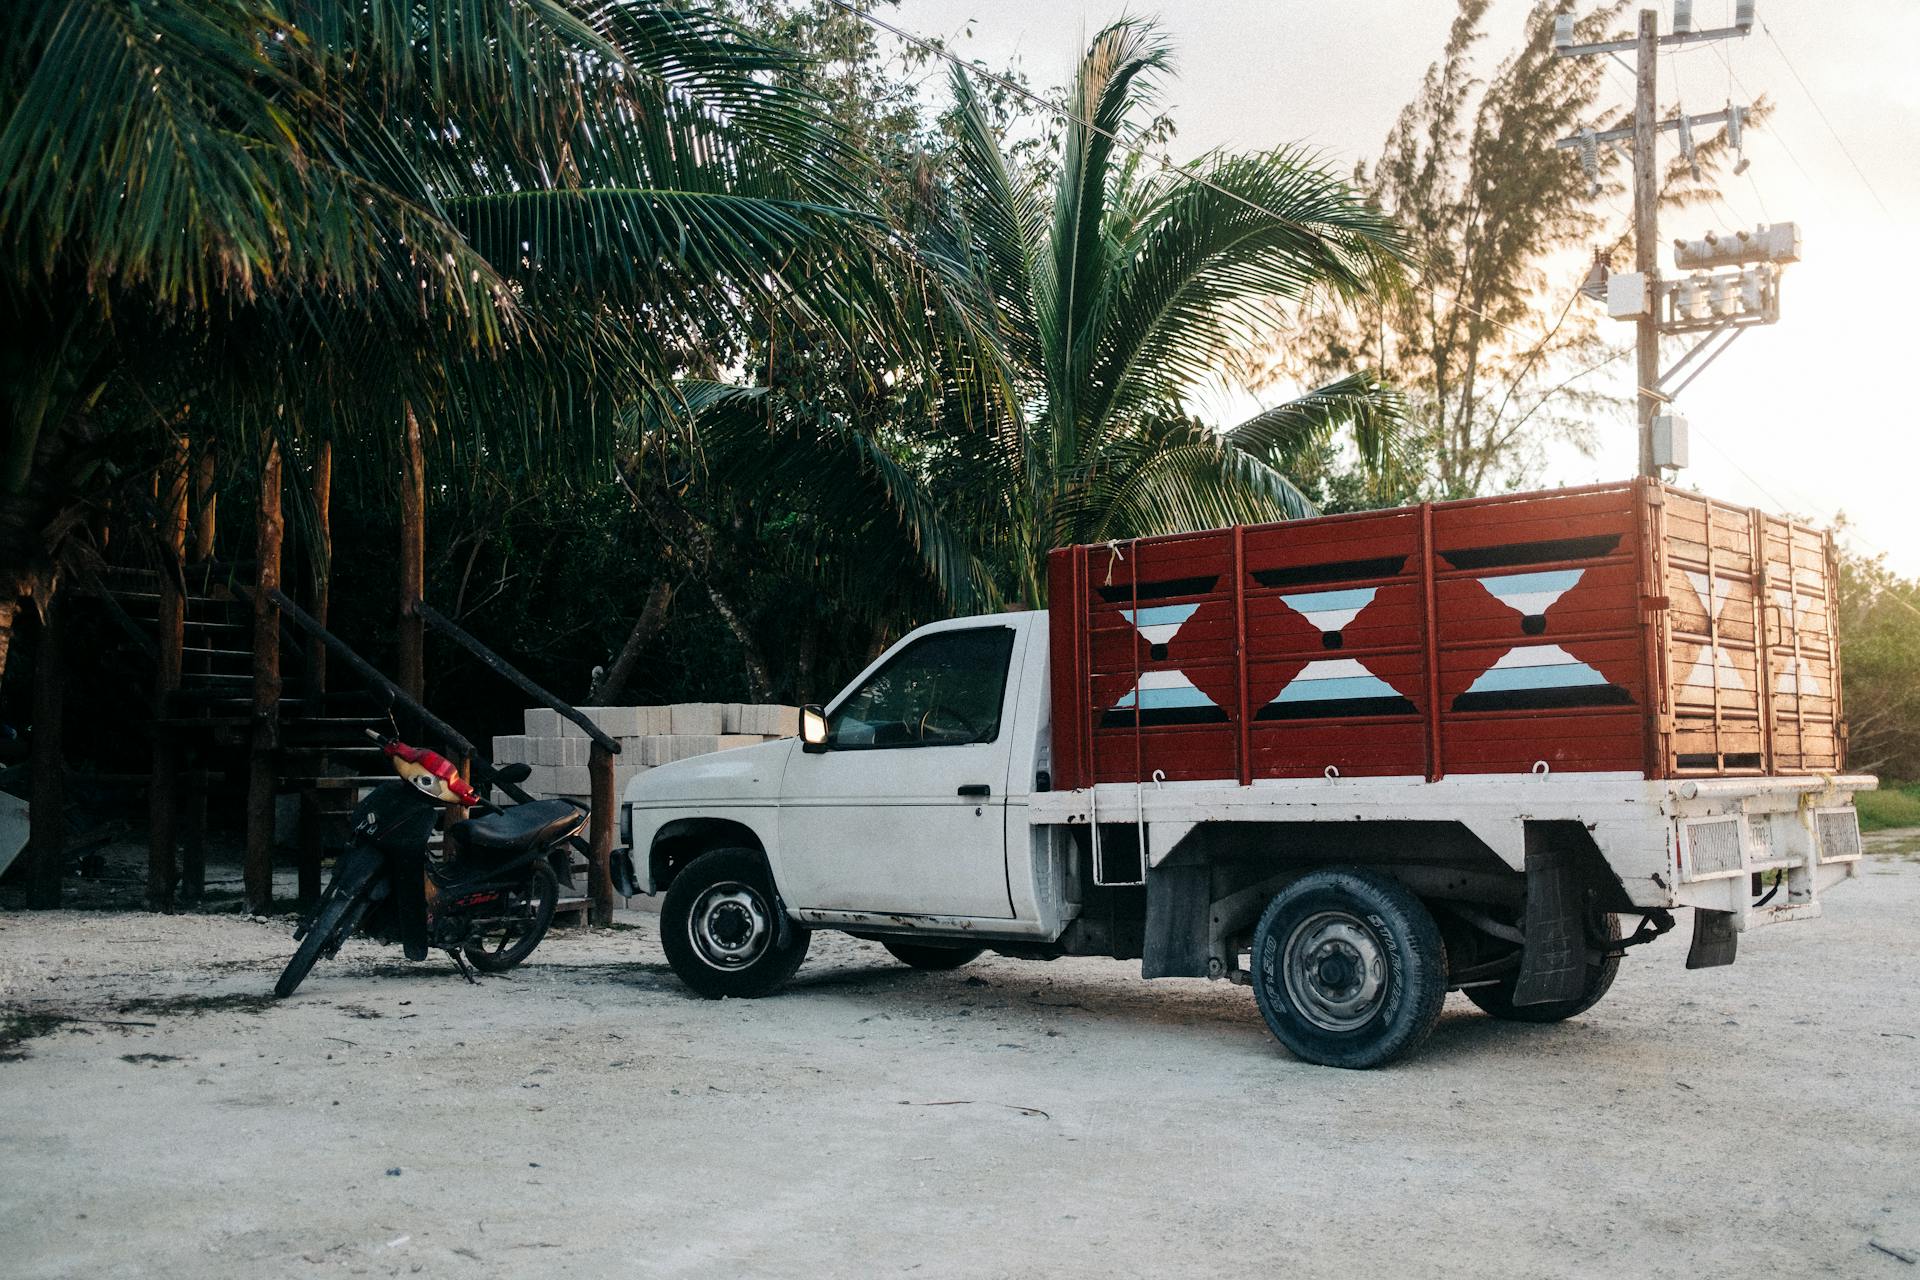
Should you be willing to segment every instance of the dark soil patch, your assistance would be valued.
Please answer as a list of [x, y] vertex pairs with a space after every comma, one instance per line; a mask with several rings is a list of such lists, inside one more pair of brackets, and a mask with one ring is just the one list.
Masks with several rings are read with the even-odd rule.
[[0, 1062], [23, 1060], [30, 1055], [24, 1046], [28, 1041], [48, 1034], [73, 1020], [65, 1015], [14, 1010], [0, 1011]]
[[118, 1005], [118, 1011], [124, 1013], [146, 1013], [164, 1016], [195, 1015], [224, 1012], [263, 1013], [279, 1002], [271, 993], [263, 994], [241, 992], [218, 995], [189, 995], [143, 998]]
[[155, 1053], [134, 1053], [121, 1055], [121, 1060], [131, 1064], [155, 1064], [180, 1061], [180, 1058], [174, 1055]]

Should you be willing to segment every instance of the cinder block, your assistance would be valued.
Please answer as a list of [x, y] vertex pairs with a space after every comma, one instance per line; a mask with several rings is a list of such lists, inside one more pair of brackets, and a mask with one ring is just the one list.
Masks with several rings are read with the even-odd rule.
[[736, 734], [747, 731], [742, 728], [743, 713], [748, 709], [746, 704], [736, 703], [722, 704], [722, 722], [721, 733], [726, 734]]
[[556, 719], [559, 726], [559, 736], [583, 738], [587, 735], [584, 728], [569, 718], [556, 712]]
[[590, 742], [586, 737], [573, 736], [560, 739], [563, 752], [562, 766], [585, 766], [588, 762]]
[[527, 708], [524, 714], [524, 725], [526, 736], [536, 738], [554, 738], [560, 736], [560, 720], [556, 712], [548, 708]]
[[715, 750], [728, 750], [748, 746], [759, 745], [762, 739], [759, 735], [751, 734], [732, 734], [719, 736]]
[[671, 733], [675, 736], [718, 736], [723, 730], [724, 715], [722, 703], [690, 703], [686, 704], [674, 704], [671, 708]]
[[793, 737], [799, 734], [800, 709], [796, 706], [784, 705], [771, 705], [763, 709], [769, 714], [766, 726], [759, 731], [778, 737]]
[[554, 737], [528, 738], [530, 763], [535, 766], [550, 768], [566, 765], [564, 740], [556, 736]]
[[493, 762], [498, 765], [526, 762], [528, 740], [525, 735], [504, 735], [493, 738]]
[[580, 708], [605, 734], [615, 738], [638, 736], [644, 731], [641, 727], [641, 708], [630, 706], [615, 707], [586, 707]]
[[584, 765], [576, 766], [570, 765], [553, 770], [552, 789], [556, 794], [572, 796], [587, 795], [591, 789], [588, 769]]
[[543, 798], [552, 795], [555, 770], [551, 766], [533, 765], [528, 778], [522, 786], [524, 790], [538, 798]]
[[624, 798], [630, 785], [637, 779], [644, 776], [650, 770], [644, 765], [637, 764], [616, 766], [615, 777], [615, 798]]

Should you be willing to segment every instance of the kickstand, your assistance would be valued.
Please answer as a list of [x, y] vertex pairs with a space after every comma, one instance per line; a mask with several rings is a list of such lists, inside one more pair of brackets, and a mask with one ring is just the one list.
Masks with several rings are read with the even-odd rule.
[[462, 953], [456, 949], [449, 949], [448, 953], [455, 963], [463, 977], [471, 984], [478, 985], [478, 981], [473, 969]]

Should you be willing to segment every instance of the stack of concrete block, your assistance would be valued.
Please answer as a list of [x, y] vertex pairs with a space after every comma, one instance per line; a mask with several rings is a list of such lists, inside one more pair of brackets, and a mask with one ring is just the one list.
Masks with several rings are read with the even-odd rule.
[[[651, 768], [704, 754], [797, 735], [798, 708], [771, 704], [691, 703], [662, 706], [589, 707], [578, 708], [603, 732], [620, 743], [621, 750], [614, 758], [616, 799], [624, 794], [631, 781]], [[523, 788], [537, 798], [558, 796], [584, 802], [590, 794], [588, 763], [591, 740], [579, 725], [547, 708], [529, 708], [525, 713], [523, 734], [494, 737], [493, 752], [495, 764], [526, 763], [533, 771]]]

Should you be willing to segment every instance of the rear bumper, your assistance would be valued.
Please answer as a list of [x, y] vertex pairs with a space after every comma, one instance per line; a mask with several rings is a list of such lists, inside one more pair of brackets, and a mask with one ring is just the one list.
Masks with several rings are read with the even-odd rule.
[[1675, 905], [1727, 913], [1737, 931], [1821, 915], [1821, 896], [1840, 882], [1858, 877], [1863, 851], [1852, 795], [1878, 786], [1871, 776], [1745, 779], [1705, 779], [1674, 783], [1673, 856]]

